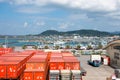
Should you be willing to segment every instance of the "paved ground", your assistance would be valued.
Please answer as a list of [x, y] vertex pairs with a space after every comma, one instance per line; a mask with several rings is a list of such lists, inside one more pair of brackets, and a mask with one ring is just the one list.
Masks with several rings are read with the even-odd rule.
[[114, 72], [114, 69], [108, 66], [102, 65], [99, 67], [94, 67], [90, 65], [87, 64], [87, 60], [91, 59], [90, 58], [90, 56], [88, 55], [80, 55], [82, 56], [77, 58], [81, 61], [81, 66], [87, 71], [87, 75], [85, 76], [83, 76], [83, 80], [106, 80], [106, 77], [110, 77]]

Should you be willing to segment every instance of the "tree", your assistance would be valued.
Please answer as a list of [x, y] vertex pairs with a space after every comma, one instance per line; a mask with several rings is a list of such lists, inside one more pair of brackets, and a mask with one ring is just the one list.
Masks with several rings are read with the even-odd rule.
[[78, 44], [76, 49], [79, 50], [81, 48], [80, 44], [79, 46]]
[[73, 52], [75, 54], [76, 51], [74, 50], [70, 51]]
[[56, 44], [55, 49], [58, 49], [61, 48], [57, 45]]
[[0, 44], [0, 48], [3, 48], [2, 44], [1, 46]]
[[49, 47], [47, 46], [43, 47], [46, 49], [49, 49]]
[[21, 47], [23, 48], [21, 49], [26, 49], [28, 47], [25, 45]]
[[66, 49], [70, 49], [70, 45], [66, 45], [65, 49], [66, 47]]
[[88, 45], [87, 48], [89, 50], [94, 48], [90, 45]]
[[98, 49], [102, 49], [103, 47], [104, 46], [100, 43], [99, 42]]
[[39, 48], [37, 46], [33, 46], [34, 50], [35, 49]]

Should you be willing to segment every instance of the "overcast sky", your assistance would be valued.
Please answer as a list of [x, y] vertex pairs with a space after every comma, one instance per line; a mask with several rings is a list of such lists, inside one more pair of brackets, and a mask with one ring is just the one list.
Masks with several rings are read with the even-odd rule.
[[0, 34], [4, 35], [8, 34], [12, 35], [31, 34], [37, 34], [42, 32], [46, 30], [50, 30], [67, 31], [83, 29], [92, 29], [96, 30], [112, 32], [115, 31], [120, 31], [120, 0], [0, 0]]

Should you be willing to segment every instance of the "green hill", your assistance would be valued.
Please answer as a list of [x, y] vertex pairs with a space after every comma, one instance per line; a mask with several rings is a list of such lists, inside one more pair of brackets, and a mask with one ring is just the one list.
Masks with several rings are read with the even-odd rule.
[[45, 31], [40, 34], [37, 35], [39, 36], [40, 35], [44, 36], [55, 35], [69, 35], [67, 36], [77, 34], [81, 36], [112, 36], [114, 34], [107, 32], [106, 32], [95, 30], [77, 30], [64, 32], [60, 32], [55, 30], [49, 30]]

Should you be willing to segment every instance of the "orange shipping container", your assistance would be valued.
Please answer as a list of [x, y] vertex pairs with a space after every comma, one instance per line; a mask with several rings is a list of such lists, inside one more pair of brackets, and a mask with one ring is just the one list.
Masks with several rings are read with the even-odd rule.
[[59, 70], [64, 69], [64, 60], [63, 59], [59, 59], [55, 58], [57, 59], [51, 59], [50, 62], [50, 70]]
[[70, 61], [74, 60], [78, 60], [76, 57], [72, 56], [66, 56], [68, 57], [64, 56], [63, 58], [64, 60], [68, 60], [69, 58]]
[[46, 80], [46, 75], [48, 74], [44, 72], [46, 71], [42, 71], [35, 69], [33, 70], [25, 70], [23, 75], [23, 79], [26, 80]]
[[11, 48], [0, 48], [0, 55], [12, 52], [14, 50]]
[[72, 70], [80, 70], [80, 62], [76, 60], [75, 61], [74, 59], [73, 64]]
[[26, 69], [34, 69], [34, 63], [26, 63]]
[[38, 72], [40, 71], [34, 73], [34, 80], [46, 80], [45, 77], [45, 75], [48, 75], [43, 73], [45, 72]]
[[0, 64], [0, 70], [1, 70], [0, 74], [0, 78], [7, 79], [12, 78], [10, 79], [15, 79], [20, 75], [23, 70], [20, 69], [24, 69], [20, 67], [22, 66], [19, 66], [19, 62], [4, 62]]
[[70, 70], [72, 69], [72, 62], [65, 62], [65, 69]]
[[23, 75], [23, 80], [33, 80], [33, 72], [27, 71], [25, 71]]
[[47, 61], [44, 59], [30, 59], [26, 64], [26, 69], [35, 69], [44, 70], [45, 69], [47, 65]]
[[23, 72], [20, 76], [20, 80], [24, 80], [23, 77]]
[[72, 60], [67, 59], [63, 60], [65, 61], [65, 69], [72, 70], [80, 70], [80, 62], [77, 60]]
[[[22, 72], [25, 68], [25, 57], [0, 57], [4, 60], [1, 60], [4, 62], [0, 62], [0, 72], [1, 70], [0, 74], [0, 78], [6, 79], [11, 78], [12, 79], [16, 79]], [[6, 58], [6, 59], [5, 60], [5, 58]], [[3, 73], [4, 73], [4, 74], [3, 75]]]
[[59, 53], [52, 53], [51, 56], [57, 57], [58, 55], [58, 57], [63, 55]]
[[[6, 70], [6, 66], [4, 65], [0, 65], [0, 78], [6, 78], [6, 72], [7, 74]], [[0, 62], [0, 64], [2, 63], [4, 62]]]
[[50, 62], [50, 70], [57, 70], [57, 66], [56, 62]]
[[59, 59], [57, 60], [62, 59], [64, 58], [60, 57], [51, 57], [50, 60], [52, 60]]
[[[19, 72], [18, 74], [18, 69], [19, 71], [18, 67], [18, 63], [17, 62], [13, 63], [15, 62], [13, 62], [9, 63], [9, 65], [7, 67], [7, 76], [8, 80], [10, 78], [16, 79], [20, 74]], [[20, 67], [20, 66], [19, 65], [19, 67]]]
[[46, 63], [45, 62], [41, 62], [39, 63], [35, 63], [35, 69], [44, 70], [46, 67]]
[[60, 70], [64, 69], [64, 62], [58, 62], [58, 70]]
[[62, 53], [63, 57], [66, 56], [72, 56], [75, 57], [70, 53]]

